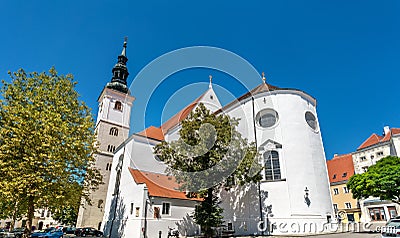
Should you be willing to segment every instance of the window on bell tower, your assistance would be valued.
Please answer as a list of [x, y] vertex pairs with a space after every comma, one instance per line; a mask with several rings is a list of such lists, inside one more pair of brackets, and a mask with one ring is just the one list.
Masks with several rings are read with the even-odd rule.
[[114, 109], [121, 111], [122, 111], [122, 103], [120, 101], [116, 101], [115, 104]]
[[114, 127], [113, 126], [110, 130], [109, 135], [118, 136], [118, 128]]

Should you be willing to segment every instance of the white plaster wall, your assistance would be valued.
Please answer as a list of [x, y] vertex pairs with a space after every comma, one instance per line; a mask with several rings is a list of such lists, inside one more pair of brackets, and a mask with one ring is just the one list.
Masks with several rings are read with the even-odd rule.
[[165, 173], [167, 166], [163, 162], [159, 161], [153, 153], [154, 151], [154, 147], [158, 142], [147, 139], [143, 137], [132, 135], [133, 139], [129, 142], [130, 146], [126, 151], [127, 155], [130, 159], [128, 164], [130, 167], [145, 171], [153, 172], [158, 173]]
[[[266, 108], [272, 108], [279, 113], [279, 119], [276, 125], [267, 129], [256, 126], [257, 134], [257, 144], [259, 145], [269, 139], [282, 144], [282, 148], [279, 152], [282, 175], [282, 179], [286, 179], [286, 181], [276, 182], [261, 182], [261, 189], [268, 192], [268, 198], [264, 204], [264, 210], [267, 205], [272, 205], [272, 212], [274, 217], [270, 220], [289, 223], [290, 222], [311, 221], [320, 226], [327, 222], [327, 215], [332, 216], [333, 212], [332, 204], [329, 189], [329, 185], [323, 145], [319, 127], [315, 131], [309, 127], [305, 120], [305, 111], [311, 111], [318, 119], [313, 101], [306, 96], [296, 92], [283, 92], [275, 91], [270, 93], [259, 94], [255, 96], [255, 116], [259, 110]], [[239, 125], [239, 131], [245, 130], [243, 134], [248, 136], [248, 140], [254, 140], [254, 136], [252, 136], [253, 121], [252, 114], [253, 109], [251, 100], [247, 100], [241, 106], [228, 111], [229, 115], [235, 117], [246, 115], [246, 118], [242, 118], [241, 123], [247, 123], [247, 125]], [[304, 200], [306, 186], [308, 189], [311, 203], [308, 207]], [[248, 234], [255, 232], [248, 230]]]

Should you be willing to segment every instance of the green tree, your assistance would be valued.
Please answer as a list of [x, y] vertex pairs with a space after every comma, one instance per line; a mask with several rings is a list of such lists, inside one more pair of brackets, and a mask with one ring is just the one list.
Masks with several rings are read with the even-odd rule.
[[[48, 73], [26, 73], [21, 69], [13, 73], [9, 73], [12, 81], [10, 83], [2, 81], [0, 108], [0, 200], [0, 205], [13, 204], [18, 208], [18, 214], [24, 214], [27, 218], [27, 234], [31, 231], [35, 208], [50, 208], [52, 212], [61, 211], [67, 206], [78, 203], [82, 196], [89, 201], [89, 190], [96, 189], [102, 182], [102, 177], [99, 171], [94, 167], [96, 147], [96, 142], [93, 119], [89, 109], [80, 99], [74, 88], [76, 84], [71, 75], [58, 75], [53, 67]], [[9, 210], [4, 215], [11, 217], [13, 211]]]
[[360, 174], [356, 174], [352, 176], [349, 180], [347, 184], [348, 188], [351, 189], [354, 198], [360, 199], [364, 199], [370, 197], [368, 196], [378, 197], [383, 200], [389, 200], [395, 203], [400, 204], [400, 158], [393, 156], [388, 156], [376, 162], [376, 164], [368, 168], [367, 172]]
[[175, 176], [178, 182], [182, 191], [189, 191], [187, 194], [198, 196], [203, 199], [199, 206], [195, 207], [194, 219], [202, 228], [203, 232], [210, 238], [213, 232], [212, 228], [222, 224], [222, 215], [223, 209], [218, 206], [220, 202], [217, 195], [221, 188], [229, 188], [235, 184], [242, 185], [252, 182], [258, 182], [261, 178], [260, 171], [260, 167], [258, 163], [259, 155], [254, 143], [248, 143], [247, 139], [243, 138], [237, 130], [238, 120], [229, 118], [229, 116], [222, 114], [217, 115], [210, 112], [203, 104], [199, 104], [195, 111], [190, 113], [188, 117], [182, 121], [182, 127], [179, 133], [180, 137], [178, 140], [170, 142], [162, 142], [155, 147], [155, 154], [169, 166], [167, 172]]

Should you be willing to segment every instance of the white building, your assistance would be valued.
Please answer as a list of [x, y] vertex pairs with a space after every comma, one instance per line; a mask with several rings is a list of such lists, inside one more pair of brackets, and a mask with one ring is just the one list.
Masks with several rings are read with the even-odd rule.
[[[382, 158], [389, 156], [400, 156], [400, 128], [393, 128], [391, 130], [388, 126], [384, 126], [383, 136], [374, 133], [358, 147], [356, 151], [352, 153], [353, 161], [356, 175], [366, 172], [368, 168]], [[371, 222], [379, 224], [385, 224], [390, 219], [400, 214], [400, 206], [397, 204], [377, 198], [370, 197], [359, 201], [361, 209], [361, 222]]]
[[[190, 216], [199, 200], [187, 198], [183, 192], [179, 192], [175, 179], [165, 174], [166, 165], [153, 154], [153, 147], [162, 141], [171, 141], [179, 138], [180, 122], [201, 103], [214, 113], [227, 113], [230, 117], [240, 118], [238, 129], [244, 137], [256, 142], [263, 159], [262, 163], [265, 167], [262, 181], [258, 184], [241, 187], [227, 191], [221, 191], [221, 197], [227, 229], [239, 235], [267, 234], [260, 226], [260, 221], [268, 222], [271, 234], [291, 234], [323, 232], [326, 225], [331, 221], [333, 214], [324, 150], [316, 110], [316, 100], [305, 92], [294, 89], [283, 89], [266, 84], [264, 79], [263, 83], [224, 107], [222, 107], [211, 85], [201, 96], [159, 127], [150, 127], [142, 132], [133, 134], [115, 149], [110, 172], [103, 220], [101, 227], [106, 236], [135, 238], [150, 237], [159, 237], [160, 232], [165, 238], [169, 227], [178, 228], [182, 236], [198, 235], [201, 231]], [[129, 118], [131, 104], [127, 103], [121, 117]], [[109, 94], [110, 101], [114, 100], [114, 94]], [[99, 104], [105, 103], [100, 99]]]

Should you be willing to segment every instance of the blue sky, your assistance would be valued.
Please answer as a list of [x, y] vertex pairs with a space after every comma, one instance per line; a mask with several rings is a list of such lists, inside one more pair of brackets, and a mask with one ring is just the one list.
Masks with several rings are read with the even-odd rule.
[[[248, 61], [259, 71], [265, 71], [271, 84], [282, 87], [297, 88], [305, 91], [316, 98], [318, 103], [317, 109], [327, 158], [331, 158], [334, 153], [347, 153], [353, 151], [372, 133], [381, 133], [383, 126], [400, 127], [400, 115], [398, 94], [400, 73], [400, 1], [337, 0], [303, 1], [159, 1], [28, 1], [0, 1], [0, 22], [1, 26], [0, 49], [0, 79], [9, 79], [7, 72], [23, 68], [27, 71], [45, 71], [54, 65], [60, 74], [72, 73], [78, 82], [77, 90], [85, 102], [96, 112], [98, 96], [104, 86], [111, 78], [111, 71], [121, 50], [124, 35], [128, 37], [128, 64], [131, 82], [137, 73], [150, 62], [161, 55], [180, 48], [199, 45], [218, 47], [234, 52]], [[244, 80], [242, 85], [226, 74], [209, 69], [194, 69], [180, 72], [168, 77], [156, 91], [149, 103], [146, 121], [133, 120], [133, 130], [138, 131], [151, 124], [159, 125], [161, 121], [172, 115], [207, 89], [209, 74], [213, 74], [217, 92], [223, 104], [244, 93], [246, 89], [256, 87], [261, 82], [253, 79]], [[139, 102], [142, 97], [140, 88], [132, 88], [132, 92], [138, 99], [133, 109], [133, 115], [143, 106]]]

